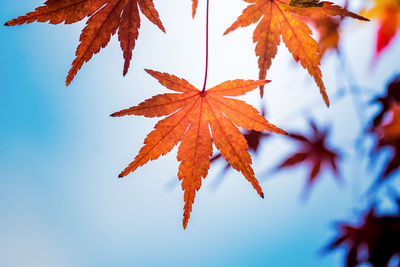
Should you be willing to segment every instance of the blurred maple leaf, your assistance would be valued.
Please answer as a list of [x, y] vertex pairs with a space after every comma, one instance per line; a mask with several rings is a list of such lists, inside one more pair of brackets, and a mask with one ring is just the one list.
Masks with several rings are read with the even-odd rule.
[[362, 263], [370, 263], [374, 267], [387, 267], [392, 257], [400, 253], [400, 214], [396, 216], [376, 216], [374, 208], [371, 208], [364, 218], [362, 224], [358, 226], [349, 225], [344, 223], [339, 225], [339, 235], [337, 238], [328, 248], [330, 250], [340, 247], [345, 247], [348, 249], [346, 261], [346, 267], [355, 267]]
[[391, 106], [395, 103], [396, 103], [400, 104], [400, 76], [396, 78], [392, 81], [391, 81], [387, 88], [387, 91], [385, 95], [376, 99], [375, 102], [379, 102], [382, 106], [381, 110], [376, 116], [373, 120], [373, 125], [372, 125], [370, 130], [374, 132], [374, 127], [375, 128], [381, 124], [383, 119], [385, 115], [390, 109]]
[[298, 150], [283, 161], [276, 169], [282, 169], [295, 166], [301, 164], [307, 164], [311, 170], [307, 181], [307, 187], [311, 187], [313, 183], [324, 168], [329, 166], [332, 170], [335, 175], [338, 175], [337, 161], [339, 160], [339, 154], [333, 150], [327, 147], [326, 143], [327, 135], [327, 130], [320, 131], [313, 122], [310, 122], [312, 130], [312, 135], [308, 137], [300, 134], [292, 133], [287, 136], [301, 145]]
[[[157, 95], [131, 108], [114, 113], [110, 116], [139, 115], [150, 117], [169, 116], [156, 124], [155, 129], [146, 138], [143, 146], [133, 162], [121, 173], [120, 177], [125, 176], [148, 162], [168, 153], [176, 145], [181, 141], [178, 151], [177, 159], [181, 162], [179, 169], [178, 176], [182, 183], [185, 204], [184, 208], [183, 227], [186, 228], [196, 193], [199, 189], [203, 178], [207, 177], [212, 151], [212, 142], [234, 169], [239, 170], [253, 186], [262, 198], [263, 193], [251, 166], [252, 161], [250, 155], [247, 151], [248, 143], [236, 126], [251, 130], [262, 131], [266, 130], [274, 133], [287, 134], [283, 130], [271, 124], [263, 117], [259, 115], [257, 110], [240, 100], [228, 98], [225, 96], [239, 96], [255, 89], [261, 85], [265, 85], [269, 81], [261, 81], [241, 80], [227, 81], [208, 90], [200, 91], [185, 80], [172, 75], [151, 70], [145, 70], [164, 86], [179, 93]], [[211, 128], [212, 138], [210, 132], [209, 127]]]
[[375, 150], [378, 151], [385, 147], [389, 147], [392, 154], [385, 165], [382, 175], [379, 179], [377, 183], [382, 182], [388, 178], [389, 176], [400, 168], [400, 105], [394, 104], [388, 112], [386, 112], [386, 117], [388, 117], [388, 121], [383, 120], [382, 124], [376, 128], [376, 133], [379, 137]]
[[48, 21], [52, 24], [59, 24], [63, 22], [67, 24], [78, 22], [86, 17], [90, 17], [87, 22], [80, 36], [80, 43], [76, 51], [76, 57], [66, 79], [66, 85], [69, 85], [83, 64], [91, 59], [93, 55], [97, 53], [108, 44], [112, 35], [118, 30], [118, 37], [125, 61], [123, 73], [125, 76], [128, 71], [134, 47], [139, 34], [140, 23], [139, 8], [144, 15], [154, 24], [164, 32], [166, 32], [159, 18], [159, 15], [155, 8], [152, 0], [47, 0], [43, 6], [39, 7], [34, 11], [5, 23], [6, 26], [20, 25], [25, 23], [40, 22], [44, 22]]
[[320, 51], [321, 59], [325, 54], [325, 52], [329, 50], [334, 50], [338, 51], [340, 35], [339, 31], [342, 20], [342, 18], [335, 18], [327, 17], [325, 18], [315, 19], [314, 23], [315, 27], [318, 32], [318, 43], [320, 47]]
[[372, 124], [369, 128], [369, 131], [373, 133], [377, 136], [377, 142], [374, 149], [374, 154], [386, 148], [390, 149], [391, 155], [388, 159], [378, 180], [378, 184], [386, 180], [389, 176], [400, 168], [400, 95], [400, 78], [396, 77], [388, 86], [386, 94], [382, 97], [377, 98], [376, 102], [380, 103], [382, 107], [380, 111], [372, 120]]
[[[319, 67], [321, 57], [319, 47], [317, 43], [311, 36], [312, 32], [299, 16], [311, 18], [324, 18], [328, 16], [347, 16], [361, 20], [367, 20], [367, 19], [340, 7], [330, 2], [311, 0], [273, 0], [269, 1], [261, 0], [244, 0], [250, 4], [243, 12], [236, 21], [223, 33], [226, 34], [240, 27], [245, 27], [255, 23], [259, 22], [253, 34], [253, 40], [256, 44], [255, 52], [258, 58], [259, 72], [259, 79], [265, 79], [267, 71], [270, 67], [275, 56], [280, 42], [280, 36], [282, 35], [283, 41], [291, 53], [296, 62], [300, 61], [301, 65], [305, 68], [314, 79], [327, 106], [329, 106], [329, 99], [322, 79], [322, 75]], [[260, 89], [261, 97], [263, 94], [263, 88], [261, 85]]]
[[363, 15], [369, 18], [374, 18], [378, 19], [379, 27], [377, 31], [376, 40], [375, 57], [379, 57], [380, 53], [388, 46], [396, 35], [399, 29], [400, 25], [400, 0], [374, 0], [374, 6], [370, 9], [362, 12]]

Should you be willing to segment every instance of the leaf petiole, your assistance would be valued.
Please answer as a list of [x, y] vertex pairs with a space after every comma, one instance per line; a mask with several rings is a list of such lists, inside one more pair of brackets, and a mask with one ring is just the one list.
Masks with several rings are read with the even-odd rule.
[[209, 40], [209, 4], [209, 0], [207, 0], [206, 17], [206, 52], [205, 73], [204, 84], [201, 93], [201, 95], [204, 95], [205, 93], [207, 81], [208, 67], [208, 56], [209, 44], [208, 46]]

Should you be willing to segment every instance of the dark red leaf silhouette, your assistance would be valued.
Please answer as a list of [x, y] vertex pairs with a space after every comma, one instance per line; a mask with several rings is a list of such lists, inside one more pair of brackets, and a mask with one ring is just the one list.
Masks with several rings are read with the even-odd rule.
[[327, 147], [326, 143], [327, 135], [327, 130], [320, 131], [312, 121], [311, 126], [313, 132], [311, 136], [308, 137], [300, 134], [289, 134], [288, 137], [296, 141], [300, 146], [298, 150], [283, 161], [278, 167], [278, 169], [282, 169], [292, 167], [301, 164], [306, 164], [309, 166], [310, 172], [307, 182], [307, 187], [310, 187], [324, 168], [330, 167], [335, 175], [338, 175], [337, 161], [339, 160], [339, 154], [333, 150]]
[[[400, 216], [377, 216], [373, 207], [365, 216], [361, 225], [357, 226], [343, 223], [339, 225], [339, 234], [335, 241], [327, 248], [331, 250], [340, 247], [346, 247], [348, 251], [347, 252], [346, 267], [355, 267], [362, 263], [370, 263], [374, 267], [388, 267], [389, 262], [392, 257], [400, 252]], [[367, 251], [363, 251], [364, 247]]]
[[386, 122], [384, 120], [376, 129], [376, 133], [379, 138], [376, 146], [376, 150], [378, 151], [383, 148], [388, 146], [392, 153], [392, 154], [385, 166], [382, 175], [378, 181], [379, 182], [386, 180], [389, 176], [400, 168], [400, 105], [395, 104], [386, 112], [390, 120]]
[[382, 97], [378, 98], [374, 101], [381, 104], [381, 109], [373, 119], [369, 128], [369, 131], [376, 135], [377, 141], [374, 150], [374, 154], [389, 148], [391, 154], [384, 166], [382, 173], [377, 182], [378, 184], [384, 181], [396, 171], [400, 168], [400, 137], [399, 133], [400, 129], [399, 117], [400, 95], [400, 77], [396, 77], [388, 86], [386, 94]]
[[392, 104], [396, 103], [400, 104], [400, 76], [398, 76], [388, 85], [386, 94], [384, 96], [377, 98], [375, 102], [377, 102], [382, 105], [382, 109], [381, 110], [376, 116], [373, 120], [373, 124], [371, 130], [374, 131], [374, 127], [375, 128], [382, 123], [382, 120], [387, 112], [389, 111]]

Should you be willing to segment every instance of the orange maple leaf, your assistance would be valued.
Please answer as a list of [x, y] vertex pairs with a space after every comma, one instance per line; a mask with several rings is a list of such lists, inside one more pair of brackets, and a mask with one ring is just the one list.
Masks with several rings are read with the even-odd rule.
[[[179, 169], [178, 176], [181, 181], [184, 192], [184, 208], [183, 227], [186, 228], [196, 193], [201, 185], [201, 178], [207, 176], [212, 154], [212, 141], [220, 151], [223, 157], [229, 162], [232, 167], [241, 172], [263, 198], [263, 193], [251, 166], [252, 161], [250, 155], [247, 151], [248, 145], [244, 137], [240, 132], [237, 126], [250, 130], [264, 131], [265, 130], [281, 134], [287, 134], [283, 130], [271, 124], [259, 114], [255, 108], [240, 100], [228, 98], [225, 96], [239, 96], [255, 89], [259, 86], [264, 85], [270, 81], [235, 80], [227, 81], [206, 91], [200, 91], [185, 80], [172, 75], [151, 70], [145, 70], [164, 86], [179, 93], [172, 93], [157, 95], [133, 107], [115, 113], [110, 116], [117, 117], [127, 115], [142, 115], [148, 117], [156, 117], [170, 115], [156, 124], [154, 130], [147, 136], [139, 153], [126, 169], [121, 172], [120, 177], [127, 175], [148, 162], [168, 153], [176, 145], [181, 141], [178, 151], [177, 159], [181, 163]], [[210, 132], [209, 127], [211, 128], [212, 138]]]
[[[258, 58], [259, 74], [259, 79], [265, 79], [267, 71], [270, 67], [273, 59], [276, 55], [281, 35], [284, 42], [296, 61], [300, 61], [301, 65], [305, 68], [314, 79], [319, 88], [326, 105], [329, 106], [329, 99], [322, 79], [322, 75], [319, 67], [321, 58], [318, 44], [311, 36], [312, 33], [309, 27], [302, 21], [301, 17], [318, 18], [329, 16], [347, 16], [362, 20], [368, 20], [364, 18], [330, 2], [320, 2], [312, 0], [290, 0], [271, 0], [244, 0], [250, 4], [243, 12], [236, 21], [223, 33], [226, 34], [240, 27], [245, 27], [251, 24], [259, 22], [253, 34], [253, 40], [256, 44], [255, 52]], [[261, 94], [263, 96], [263, 87], [261, 86]]]
[[362, 12], [363, 15], [372, 18], [376, 18], [379, 22], [379, 27], [377, 32], [376, 43], [375, 57], [378, 57], [383, 50], [387, 47], [393, 39], [397, 33], [400, 27], [400, 0], [375, 0], [375, 5], [370, 9]]
[[67, 24], [78, 22], [86, 17], [90, 17], [87, 22], [80, 36], [80, 43], [76, 51], [76, 57], [66, 79], [66, 85], [69, 85], [82, 65], [90, 60], [94, 54], [98, 52], [107, 45], [111, 37], [118, 30], [118, 37], [125, 61], [123, 72], [124, 76], [128, 71], [134, 47], [139, 34], [140, 23], [139, 8], [144, 15], [164, 32], [166, 32], [159, 18], [159, 15], [153, 4], [153, 0], [47, 0], [43, 6], [39, 7], [34, 11], [5, 23], [6, 26], [20, 25], [25, 23], [40, 22], [44, 22], [48, 21], [52, 24], [59, 24], [63, 22]]
[[[327, 51], [332, 50], [339, 52], [340, 32], [344, 18], [343, 16], [323, 16], [321, 17], [310, 14], [310, 16], [304, 17], [303, 21], [314, 26], [317, 31], [318, 35], [318, 42], [320, 49], [321, 60]], [[348, 0], [344, 4], [344, 8], [347, 8], [348, 4]]]

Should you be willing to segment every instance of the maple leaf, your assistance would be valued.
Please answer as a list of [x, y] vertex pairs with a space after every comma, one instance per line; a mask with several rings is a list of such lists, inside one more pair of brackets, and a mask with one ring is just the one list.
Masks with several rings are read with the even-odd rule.
[[400, 113], [399, 109], [400, 105], [400, 79], [398, 76], [388, 85], [386, 94], [383, 96], [376, 99], [375, 102], [380, 103], [382, 107], [380, 111], [373, 119], [369, 131], [377, 136], [377, 142], [374, 149], [374, 154], [386, 148], [390, 150], [391, 154], [384, 166], [383, 171], [377, 182], [380, 183], [386, 180], [389, 176], [400, 168], [400, 131], [399, 127], [400, 123], [399, 121]]
[[387, 88], [387, 91], [385, 95], [376, 99], [375, 102], [378, 102], [382, 107], [381, 111], [377, 114], [373, 120], [372, 125], [373, 126], [369, 129], [372, 131], [381, 124], [384, 117], [390, 109], [390, 107], [394, 104], [400, 104], [400, 77], [396, 77], [395, 79], [390, 82]]
[[20, 25], [25, 23], [40, 22], [48, 22], [52, 24], [59, 24], [63, 22], [67, 24], [78, 22], [86, 17], [90, 17], [87, 22], [80, 36], [80, 43], [76, 51], [76, 57], [66, 79], [66, 85], [69, 85], [83, 64], [91, 59], [93, 55], [97, 53], [108, 44], [112, 35], [114, 35], [118, 28], [118, 37], [125, 61], [123, 72], [124, 76], [128, 71], [132, 55], [139, 33], [140, 23], [139, 8], [144, 15], [154, 24], [164, 32], [166, 32], [159, 18], [159, 15], [155, 8], [152, 0], [51, 0], [47, 0], [43, 6], [39, 7], [34, 11], [5, 23], [6, 26]]
[[375, 150], [378, 151], [385, 147], [389, 147], [392, 155], [389, 157], [387, 162], [385, 165], [382, 175], [378, 180], [378, 183], [382, 182], [388, 178], [389, 176], [400, 168], [400, 104], [393, 104], [391, 108], [386, 112], [385, 117], [390, 119], [386, 122], [384, 119], [379, 126], [375, 128], [376, 133], [378, 137], [378, 141]]
[[[253, 41], [256, 45], [255, 51], [258, 58], [259, 72], [259, 79], [265, 79], [267, 71], [270, 67], [273, 59], [276, 55], [281, 36], [285, 44], [291, 53], [296, 62], [300, 61], [301, 65], [305, 68], [314, 79], [327, 106], [329, 106], [329, 99], [322, 79], [322, 75], [320, 69], [320, 61], [321, 57], [319, 47], [317, 43], [311, 36], [312, 33], [309, 27], [302, 21], [301, 16], [311, 18], [320, 18], [328, 16], [347, 16], [362, 20], [367, 20], [367, 19], [344, 9], [330, 2], [322, 2], [311, 0], [291, 0], [289, 4], [287, 0], [244, 0], [250, 4], [233, 24], [223, 34], [227, 34], [240, 27], [245, 27], [255, 23], [259, 22], [253, 34]], [[260, 89], [261, 97], [263, 94], [263, 88], [261, 85]]]
[[320, 131], [312, 121], [311, 125], [313, 132], [310, 138], [300, 134], [292, 133], [287, 136], [301, 144], [297, 152], [293, 154], [284, 160], [277, 168], [280, 169], [291, 167], [304, 163], [309, 165], [311, 171], [309, 175], [307, 183], [307, 187], [311, 186], [325, 166], [330, 166], [330, 167], [335, 175], [338, 175], [337, 161], [339, 160], [339, 155], [334, 151], [327, 147], [326, 143], [327, 135], [327, 130]]
[[247, 131], [244, 135], [249, 145], [249, 150], [255, 153], [256, 153], [259, 151], [260, 143], [262, 140], [267, 138], [271, 136], [270, 134], [252, 130], [251, 131]]
[[379, 27], [377, 31], [376, 40], [375, 57], [378, 57], [383, 50], [389, 45], [396, 35], [400, 27], [400, 0], [375, 0], [375, 5], [370, 9], [362, 12], [363, 15], [372, 18], [376, 18], [379, 22]]
[[[326, 52], [330, 50], [334, 50], [339, 53], [340, 31], [344, 17], [343, 16], [337, 17], [339, 16], [325, 16], [327, 17], [308, 18], [310, 19], [304, 18], [303, 21], [314, 26], [318, 33], [318, 42], [320, 49], [320, 53], [322, 59]], [[348, 4], [348, 0], [344, 4], [344, 8], [347, 9]]]
[[[248, 145], [245, 139], [236, 126], [251, 130], [263, 131], [265, 130], [281, 134], [287, 134], [283, 130], [271, 124], [257, 112], [255, 108], [240, 100], [228, 98], [225, 96], [238, 96], [253, 90], [261, 85], [265, 85], [268, 81], [237, 80], [225, 82], [205, 91], [200, 91], [185, 80], [172, 75], [151, 70], [145, 71], [158, 80], [161, 84], [169, 89], [181, 93], [172, 93], [157, 95], [133, 107], [112, 114], [113, 117], [128, 115], [142, 115], [148, 117], [156, 117], [170, 115], [156, 124], [155, 129], [145, 138], [144, 145], [132, 163], [120, 173], [120, 178], [127, 175], [146, 163], [168, 153], [176, 145], [181, 141], [178, 151], [177, 159], [180, 163], [178, 177], [182, 184], [184, 192], [184, 206], [183, 227], [186, 228], [190, 215], [195, 196], [201, 185], [202, 179], [207, 176], [212, 154], [212, 141], [232, 167], [241, 172], [263, 198], [263, 193], [251, 166], [251, 157], [247, 151]], [[209, 127], [211, 128], [212, 138], [210, 132]]]
[[346, 263], [346, 267], [355, 267], [362, 263], [370, 263], [374, 267], [387, 267], [392, 257], [399, 253], [400, 253], [400, 216], [376, 216], [374, 207], [371, 209], [364, 218], [362, 224], [357, 226], [346, 224], [339, 224], [339, 235], [328, 248], [330, 250], [343, 246], [348, 249]]

